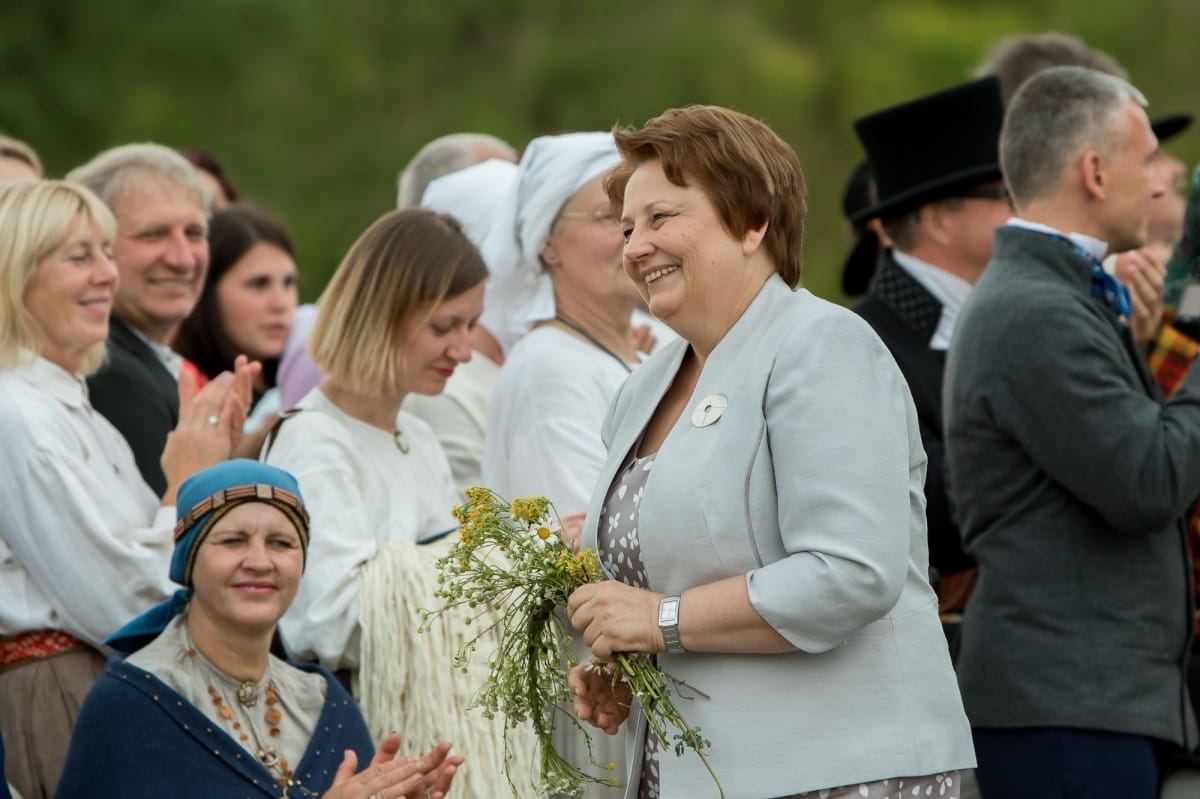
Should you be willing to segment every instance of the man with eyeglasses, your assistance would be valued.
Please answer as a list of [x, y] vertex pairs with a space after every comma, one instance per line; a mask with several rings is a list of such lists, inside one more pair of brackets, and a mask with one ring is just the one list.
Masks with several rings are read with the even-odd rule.
[[965, 555], [946, 495], [943, 467], [942, 384], [944, 363], [961, 307], [991, 258], [994, 229], [1004, 224], [1012, 212], [1001, 176], [997, 148], [1003, 115], [999, 82], [987, 77], [882, 110], [856, 120], [855, 128], [875, 175], [877, 202], [855, 216], [880, 219], [894, 246], [884, 254], [868, 295], [853, 308], [874, 328], [895, 357], [912, 392], [929, 461], [925, 487], [932, 582], [938, 592], [943, 624], [954, 655], [961, 612], [974, 581], [973, 562]]

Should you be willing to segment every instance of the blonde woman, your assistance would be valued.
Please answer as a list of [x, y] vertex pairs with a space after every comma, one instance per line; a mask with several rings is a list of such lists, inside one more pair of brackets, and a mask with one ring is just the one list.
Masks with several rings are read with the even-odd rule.
[[309, 346], [314, 362], [327, 377], [279, 427], [265, 459], [295, 474], [307, 499], [314, 533], [309, 568], [292, 607], [279, 624], [284, 644], [293, 656], [316, 660], [350, 679], [374, 735], [397, 730], [409, 746], [433, 745], [438, 740], [453, 740], [471, 763], [455, 786], [459, 796], [494, 796], [503, 760], [502, 727], [464, 709], [479, 686], [476, 677], [453, 669], [454, 644], [447, 635], [418, 633], [420, 607], [433, 607], [438, 549], [420, 546], [457, 527], [451, 511], [460, 502], [445, 454], [429, 426], [400, 408], [407, 394], [439, 394], [456, 368], [471, 357], [471, 334], [482, 311], [487, 271], [479, 254], [452, 218], [428, 210], [406, 209], [380, 217], [353, 245], [324, 292]]
[[289, 652], [337, 670], [359, 667], [359, 593], [361, 567], [372, 559], [381, 545], [393, 541], [419, 543], [455, 527], [451, 509], [459, 501], [445, 456], [429, 427], [400, 409], [408, 393], [438, 394], [457, 366], [471, 358], [470, 334], [482, 311], [486, 270], [478, 253], [451, 218], [426, 211], [408, 210], [389, 213], [372, 225], [351, 248], [326, 289], [310, 342], [311, 355], [327, 379], [298, 403], [297, 412], [281, 425], [266, 460], [297, 475], [319, 533], [308, 574], [291, 611], [283, 619], [280, 630]]
[[0, 185], [0, 436], [5, 454], [0, 460], [0, 713], [10, 782], [27, 798], [53, 795], [76, 714], [88, 688], [105, 665], [100, 643], [128, 618], [163, 600], [171, 592], [164, 570], [170, 557], [176, 488], [193, 473], [226, 459], [240, 431], [253, 373], [242, 361], [237, 378], [227, 373], [181, 403], [179, 421], [161, 456], [168, 489], [161, 502], [141, 477], [128, 443], [91, 405], [83, 379], [102, 364], [118, 273], [111, 256], [115, 222], [107, 207], [87, 189], [67, 182], [47, 182]]

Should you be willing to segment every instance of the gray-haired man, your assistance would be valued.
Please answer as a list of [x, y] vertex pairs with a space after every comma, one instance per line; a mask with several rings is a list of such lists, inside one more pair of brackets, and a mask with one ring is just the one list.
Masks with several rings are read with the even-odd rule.
[[104, 151], [66, 177], [90, 188], [111, 208], [118, 224], [112, 251], [120, 274], [108, 344], [108, 361], [103, 369], [88, 380], [91, 403], [122, 433], [132, 450], [143, 478], [160, 497], [166, 491], [167, 481], [159, 461], [169, 434], [177, 424], [179, 412], [178, 381], [183, 361], [167, 344], [176, 327], [193, 311], [203, 289], [209, 258], [207, 235], [210, 195], [191, 164], [175, 151], [158, 144], [127, 144]]
[[1019, 217], [997, 231], [993, 260], [966, 303], [949, 355], [943, 392], [950, 488], [967, 552], [980, 564], [980, 582], [964, 616], [958, 674], [975, 735], [979, 786], [987, 799], [1065, 797], [1148, 799], [1158, 796], [1160, 747], [1191, 744], [1196, 732], [1183, 677], [1192, 624], [1188, 547], [1183, 515], [1200, 490], [1200, 370], [1194, 370], [1172, 402], [1163, 404], [1125, 321], [1131, 312], [1127, 292], [1098, 266], [1106, 252], [1138, 248], [1147, 238], [1147, 208], [1166, 188], [1152, 162], [1158, 149], [1138, 91], [1119, 78], [1074, 66], [1040, 72], [1023, 86], [1008, 108], [1000, 142], [1001, 166]]

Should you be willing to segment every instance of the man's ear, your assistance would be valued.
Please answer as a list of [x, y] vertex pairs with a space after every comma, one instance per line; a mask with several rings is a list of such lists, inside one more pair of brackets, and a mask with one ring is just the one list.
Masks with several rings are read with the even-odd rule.
[[547, 267], [556, 267], [560, 265], [560, 258], [554, 247], [548, 242], [540, 252], [540, 258]]
[[1079, 159], [1077, 168], [1079, 169], [1082, 182], [1089, 195], [1098, 200], [1107, 199], [1107, 165], [1104, 159], [1094, 150], [1087, 150]]
[[939, 245], [946, 246], [953, 237], [948, 224], [951, 211], [947, 206], [940, 202], [933, 202], [925, 205], [918, 209], [918, 227], [923, 235]]

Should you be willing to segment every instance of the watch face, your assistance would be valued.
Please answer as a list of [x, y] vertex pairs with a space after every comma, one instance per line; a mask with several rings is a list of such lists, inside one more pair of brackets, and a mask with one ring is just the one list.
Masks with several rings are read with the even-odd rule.
[[669, 597], [661, 600], [659, 611], [659, 624], [664, 625], [677, 623], [679, 597]]

